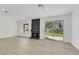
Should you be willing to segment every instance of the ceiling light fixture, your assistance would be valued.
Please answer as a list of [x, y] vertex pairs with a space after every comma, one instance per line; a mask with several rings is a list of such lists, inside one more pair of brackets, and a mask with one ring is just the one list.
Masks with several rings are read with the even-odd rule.
[[50, 8], [45, 8], [45, 7], [44, 4], [38, 4], [38, 7], [43, 8], [44, 8], [47, 10]]
[[38, 4], [38, 8], [39, 7], [43, 8], [45, 6], [42, 4]]
[[5, 13], [9, 13], [7, 12], [9, 11], [4, 8], [0, 9]]

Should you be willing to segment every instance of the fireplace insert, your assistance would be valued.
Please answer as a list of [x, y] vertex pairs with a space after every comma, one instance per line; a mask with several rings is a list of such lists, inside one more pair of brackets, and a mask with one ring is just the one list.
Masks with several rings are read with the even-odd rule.
[[31, 38], [39, 39], [40, 37], [40, 19], [32, 19], [32, 23], [31, 32]]

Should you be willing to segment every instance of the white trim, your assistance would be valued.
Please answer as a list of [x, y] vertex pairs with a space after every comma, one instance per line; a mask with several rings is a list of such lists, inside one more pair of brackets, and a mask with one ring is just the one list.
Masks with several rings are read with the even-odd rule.
[[79, 50], [79, 46], [76, 44], [78, 43], [72, 42], [70, 43], [78, 50]]
[[18, 35], [9, 35], [5, 36], [1, 36], [0, 39], [12, 37], [16, 37]]

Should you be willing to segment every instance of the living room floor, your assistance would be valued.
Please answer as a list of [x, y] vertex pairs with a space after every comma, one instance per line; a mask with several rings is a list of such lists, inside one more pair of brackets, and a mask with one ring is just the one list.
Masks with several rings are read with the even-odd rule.
[[3, 55], [79, 55], [79, 51], [75, 48], [69, 43], [64, 42], [60, 41], [51, 40], [45, 39], [44, 40], [42, 39], [36, 40], [38, 39], [33, 39], [22, 37], [9, 37], [11, 38], [0, 39], [0, 54]]

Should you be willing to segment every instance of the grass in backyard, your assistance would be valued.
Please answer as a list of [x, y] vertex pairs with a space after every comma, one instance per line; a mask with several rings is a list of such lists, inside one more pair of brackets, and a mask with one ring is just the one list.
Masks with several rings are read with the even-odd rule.
[[63, 33], [59, 33], [53, 32], [45, 32], [45, 35], [50, 36], [62, 37], [63, 37]]

